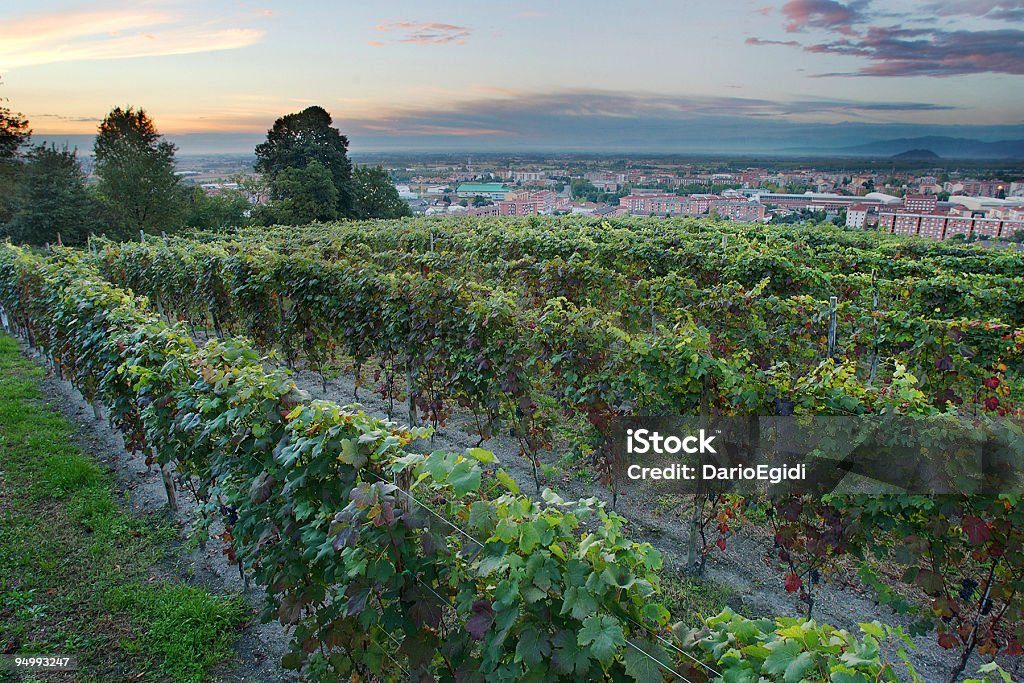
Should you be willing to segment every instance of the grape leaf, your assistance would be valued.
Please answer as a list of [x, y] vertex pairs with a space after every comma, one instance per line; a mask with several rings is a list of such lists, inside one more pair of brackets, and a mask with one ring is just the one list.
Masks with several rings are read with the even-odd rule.
[[664, 683], [666, 670], [672, 669], [669, 659], [661, 648], [644, 640], [626, 648], [623, 659], [626, 673], [639, 683]]
[[603, 664], [607, 666], [613, 659], [618, 648], [625, 645], [625, 638], [621, 627], [616, 619], [605, 615], [592, 615], [584, 620], [584, 624], [578, 635], [577, 643], [584, 647], [589, 646], [592, 654]]
[[471, 616], [466, 620], [466, 629], [475, 640], [482, 640], [484, 636], [494, 623], [494, 611], [490, 603], [486, 600], [479, 600], [473, 603]]

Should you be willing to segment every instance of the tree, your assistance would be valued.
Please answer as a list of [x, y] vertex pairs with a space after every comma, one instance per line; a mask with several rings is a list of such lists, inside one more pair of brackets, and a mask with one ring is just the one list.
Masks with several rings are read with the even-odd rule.
[[29, 152], [15, 203], [14, 217], [4, 231], [16, 241], [38, 245], [58, 242], [58, 233], [63, 244], [84, 244], [91, 232], [99, 232], [101, 208], [86, 186], [86, 178], [74, 151], [53, 146], [38, 146]]
[[352, 185], [352, 165], [347, 155], [348, 139], [332, 126], [332, 119], [329, 113], [320, 106], [312, 106], [298, 113], [289, 114], [277, 119], [267, 134], [267, 140], [256, 147], [256, 170], [269, 176], [272, 181], [288, 169], [303, 169], [315, 161], [328, 171], [336, 191], [336, 209], [339, 216], [354, 216], [354, 189]]
[[29, 142], [31, 135], [28, 121], [22, 114], [13, 112], [5, 107], [0, 107], [0, 224], [4, 223], [10, 219], [13, 209], [13, 200], [17, 193], [17, 186], [20, 174], [20, 166], [18, 155], [20, 149]]
[[174, 172], [176, 146], [162, 138], [149, 116], [141, 109], [115, 107], [100, 125], [94, 148], [96, 162], [95, 171], [98, 178], [97, 193], [125, 228], [131, 231], [142, 230], [157, 232], [180, 227], [186, 209], [184, 193]]
[[16, 157], [20, 148], [29, 142], [31, 131], [28, 120], [20, 113], [15, 113], [5, 107], [0, 107], [0, 160], [8, 160]]
[[572, 198], [579, 200], [586, 200], [596, 196], [599, 191], [590, 181], [582, 178], [577, 178], [572, 180], [570, 185]]
[[216, 195], [209, 195], [201, 188], [195, 187], [188, 198], [188, 211], [185, 221], [186, 226], [211, 230], [220, 228], [240, 226], [245, 225], [248, 221], [247, 215], [250, 210], [250, 205], [245, 195], [238, 191], [227, 189]]
[[289, 225], [298, 225], [316, 221], [329, 221], [338, 219], [338, 192], [330, 172], [320, 161], [313, 161], [301, 168], [294, 167], [282, 169], [271, 183], [272, 201], [257, 207], [254, 216], [257, 222], [266, 225], [278, 224]]
[[372, 218], [398, 218], [412, 215], [408, 204], [401, 198], [388, 173], [381, 167], [364, 167], [355, 168], [352, 177], [354, 199], [355, 217], [363, 219]]

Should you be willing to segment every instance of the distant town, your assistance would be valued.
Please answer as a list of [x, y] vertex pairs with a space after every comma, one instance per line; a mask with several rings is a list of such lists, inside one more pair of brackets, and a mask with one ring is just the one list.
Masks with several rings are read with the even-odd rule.
[[[496, 156], [487, 158], [396, 159], [387, 157], [361, 160], [387, 169], [400, 195], [417, 215], [521, 216], [568, 214], [603, 216], [710, 216], [743, 222], [797, 223], [814, 220], [831, 222], [839, 226], [940, 239], [1021, 241], [1024, 236], [1024, 171], [1019, 166], [987, 167], [965, 163], [966, 168], [930, 167], [926, 161], [911, 163], [851, 161], [847, 169], [839, 162], [803, 166], [791, 160], [744, 165], [728, 160], [681, 161], [641, 159], [519, 159]], [[201, 185], [209, 195], [232, 189], [247, 192], [251, 203], [265, 201], [259, 193], [245, 187], [245, 164], [214, 157], [179, 160], [180, 173], [187, 182]]]

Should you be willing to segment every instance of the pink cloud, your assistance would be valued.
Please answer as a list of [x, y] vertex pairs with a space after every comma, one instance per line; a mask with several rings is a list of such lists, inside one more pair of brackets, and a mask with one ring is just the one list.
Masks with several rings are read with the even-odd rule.
[[397, 33], [402, 37], [398, 38], [399, 42], [417, 44], [464, 44], [466, 39], [471, 35], [472, 31], [469, 27], [437, 22], [419, 22], [404, 20], [378, 25], [374, 28], [379, 32], [390, 33]]
[[860, 11], [854, 3], [845, 5], [834, 0], [791, 0], [781, 7], [782, 13], [786, 16], [789, 22], [786, 26], [786, 31], [791, 33], [801, 31], [808, 27], [826, 28], [835, 30], [841, 33], [853, 33], [852, 25], [861, 19]]

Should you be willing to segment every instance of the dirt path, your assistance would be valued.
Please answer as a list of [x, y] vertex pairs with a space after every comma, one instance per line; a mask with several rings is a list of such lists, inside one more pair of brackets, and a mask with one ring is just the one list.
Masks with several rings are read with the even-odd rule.
[[[115, 476], [120, 500], [134, 515], [168, 515], [164, 485], [158, 470], [147, 468], [142, 457], [128, 455], [119, 433], [109, 427], [105, 419], [96, 420], [92, 408], [68, 382], [49, 374], [38, 381], [48, 406], [57, 410], [78, 427], [76, 442], [83, 452], [106, 465]], [[158, 569], [178, 578], [181, 582], [199, 585], [215, 593], [242, 594], [256, 610], [262, 605], [264, 593], [263, 587], [252, 585], [246, 589], [235, 565], [230, 564], [222, 551], [224, 544], [216, 539], [208, 541], [205, 549], [191, 550], [185, 540], [197, 517], [187, 492], [178, 490], [179, 511], [174, 517], [174, 524], [179, 529], [182, 542], [168, 566]], [[280, 623], [260, 624], [255, 616], [251, 624], [240, 633], [236, 643], [236, 656], [213, 672], [218, 681], [247, 682], [296, 681], [297, 676], [280, 668], [280, 659], [286, 653], [288, 637]], [[29, 351], [28, 356], [45, 366], [45, 361]]]

